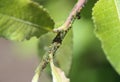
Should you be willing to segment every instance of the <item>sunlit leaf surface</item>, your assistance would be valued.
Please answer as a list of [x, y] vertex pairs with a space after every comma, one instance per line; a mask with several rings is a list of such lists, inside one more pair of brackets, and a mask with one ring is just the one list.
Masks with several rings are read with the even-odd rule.
[[120, 0], [99, 0], [95, 6], [93, 10], [93, 17], [94, 23], [96, 27], [96, 34], [97, 36], [100, 40], [104, 51], [107, 57], [107, 58], [113, 66], [117, 71], [120, 75]]
[[38, 4], [30, 0], [0, 0], [0, 36], [11, 40], [15, 40], [20, 41], [25, 39], [29, 39], [33, 36], [39, 37], [43, 34], [49, 31], [54, 27], [54, 23], [53, 21], [48, 14], [44, 8]]

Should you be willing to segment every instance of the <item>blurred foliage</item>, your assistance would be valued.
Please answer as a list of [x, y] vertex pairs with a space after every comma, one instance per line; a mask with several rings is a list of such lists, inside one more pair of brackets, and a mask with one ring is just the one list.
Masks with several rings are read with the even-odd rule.
[[37, 50], [38, 46], [38, 39], [35, 37], [31, 38], [30, 40], [26, 40], [21, 42], [14, 42], [14, 44], [12, 45], [14, 45], [12, 49], [12, 53], [13, 51], [16, 55], [17, 53], [17, 56], [24, 58], [32, 57], [37, 54], [38, 54], [38, 48]]

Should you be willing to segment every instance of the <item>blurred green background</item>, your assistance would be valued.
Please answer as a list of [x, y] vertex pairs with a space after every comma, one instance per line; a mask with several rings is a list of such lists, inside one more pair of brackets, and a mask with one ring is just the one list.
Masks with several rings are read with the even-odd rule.
[[[73, 61], [72, 62], [69, 73], [69, 74], [66, 75], [71, 79], [71, 82], [120, 82], [120, 77], [112, 67], [106, 58], [103, 51], [102, 50], [100, 42], [96, 37], [94, 34], [94, 27], [91, 16], [92, 16], [92, 8], [97, 0], [88, 0], [87, 4], [85, 4], [85, 6], [82, 11], [80, 15], [81, 15], [81, 19], [80, 20], [76, 20], [73, 25], [73, 52], [72, 59], [69, 61]], [[43, 5], [47, 10], [50, 14], [54, 20], [56, 25], [54, 26], [57, 27], [64, 23], [65, 19], [66, 19], [77, 0], [33, 0]], [[40, 60], [36, 61], [37, 58], [34, 58], [38, 52], [37, 52], [38, 48], [41, 45], [40, 42], [38, 47], [38, 40], [35, 39], [37, 38], [34, 38], [29, 41], [30, 42], [27, 41], [19, 43], [13, 43], [12, 41], [12, 45], [14, 45], [13, 49], [13, 53], [14, 52], [21, 54], [17, 56], [23, 58], [23, 60], [27, 60], [27, 58], [30, 62], [29, 58], [32, 58], [37, 62], [38, 65], [39, 61]], [[40, 82], [51, 82], [51, 76], [50, 74], [46, 74], [43, 76], [44, 78], [40, 78], [41, 81]], [[33, 65], [37, 63], [32, 63], [30, 64], [34, 66], [34, 67], [33, 71], [35, 69], [35, 65]], [[9, 82], [7, 81], [1, 81], [0, 79], [0, 82]], [[46, 81], [45, 77], [49, 80]], [[28, 81], [21, 81], [24, 82], [30, 82]], [[31, 79], [31, 76], [28, 78]], [[39, 52], [39, 53], [43, 53], [41, 52]], [[69, 46], [68, 44], [67, 46]], [[65, 55], [64, 53], [63, 55]], [[31, 72], [30, 70], [29, 72]], [[12, 80], [11, 82], [13, 82]], [[19, 82], [18, 80], [17, 82]], [[47, 41], [47, 38], [46, 39]], [[49, 68], [48, 69], [49, 71]]]

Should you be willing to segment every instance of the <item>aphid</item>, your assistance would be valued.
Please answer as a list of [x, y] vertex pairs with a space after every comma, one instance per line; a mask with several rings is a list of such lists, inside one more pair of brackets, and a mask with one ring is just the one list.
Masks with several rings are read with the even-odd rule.
[[60, 31], [54, 39], [52, 43], [57, 42], [57, 43], [61, 43], [62, 42], [61, 35], [60, 37], [61, 32]]
[[76, 15], [77, 19], [80, 19], [81, 18], [80, 13], [76, 13], [78, 14]]

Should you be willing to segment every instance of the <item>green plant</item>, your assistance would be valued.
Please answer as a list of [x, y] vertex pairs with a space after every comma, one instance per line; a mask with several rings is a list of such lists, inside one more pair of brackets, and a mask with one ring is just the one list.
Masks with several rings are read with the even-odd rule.
[[[73, 45], [72, 40], [74, 31], [71, 30], [72, 25], [74, 28], [74, 21], [78, 19], [78, 20], [82, 20], [80, 25], [79, 22], [77, 26], [81, 26], [85, 27], [85, 24], [90, 25], [91, 25], [91, 27], [95, 26], [95, 33], [88, 37], [85, 39], [90, 40], [89, 38], [94, 36], [95, 35], [97, 36], [101, 43], [103, 51], [104, 51], [106, 56], [108, 60], [118, 73], [120, 73], [120, 65], [119, 44], [119, 40], [120, 14], [120, 1], [118, 0], [98, 0], [100, 1], [94, 0], [83, 0], [78, 0], [76, 4], [72, 10], [66, 21], [61, 23], [61, 26], [57, 25], [57, 18], [53, 20], [48, 13], [45, 8], [44, 8], [39, 4], [45, 1], [41, 0], [0, 0], [0, 37], [15, 41], [21, 41], [28, 40], [33, 37], [37, 37], [39, 40], [39, 44], [43, 46], [39, 46], [40, 50], [40, 53], [45, 54], [42, 59], [40, 64], [36, 70], [36, 72], [32, 82], [38, 82], [41, 72], [47, 65], [49, 63], [52, 70], [53, 80], [55, 82], [69, 82], [69, 79], [67, 79], [61, 70], [53, 64], [54, 55], [58, 54], [57, 60], [60, 66], [65, 72], [67, 75], [70, 69], [72, 57], [72, 49]], [[99, 43], [95, 41], [95, 44], [93, 39], [90, 41], [92, 44], [91, 46], [89, 43], [90, 47]], [[48, 50], [46, 51], [43, 50], [44, 46], [49, 46]], [[74, 35], [75, 37], [80, 36], [86, 36], [79, 33], [78, 35]], [[90, 32], [88, 33], [93, 33], [92, 29], [91, 28], [87, 28]], [[58, 55], [62, 53], [62, 55], [66, 54], [65, 56], [61, 57]], [[46, 1], [46, 4], [51, 3], [53, 3], [49, 1]], [[98, 52], [103, 54], [102, 51], [99, 51], [100, 49], [99, 47]], [[47, 5], [46, 8], [48, 6], [48, 10], [50, 10], [49, 5]], [[80, 19], [80, 13], [83, 18]], [[57, 28], [54, 28], [54, 24], [56, 25]], [[62, 12], [60, 13], [64, 13], [64, 8]], [[81, 51], [84, 49], [82, 46]], [[54, 34], [49, 32], [52, 32], [53, 30]], [[96, 5], [93, 7], [94, 3]], [[74, 74], [72, 72], [71, 70], [71, 74]], [[50, 41], [52, 41], [51, 45]], [[74, 72], [78, 72], [76, 71], [74, 70]], [[44, 2], [43, 5], [45, 4]], [[71, 69], [72, 70], [75, 68]]]

